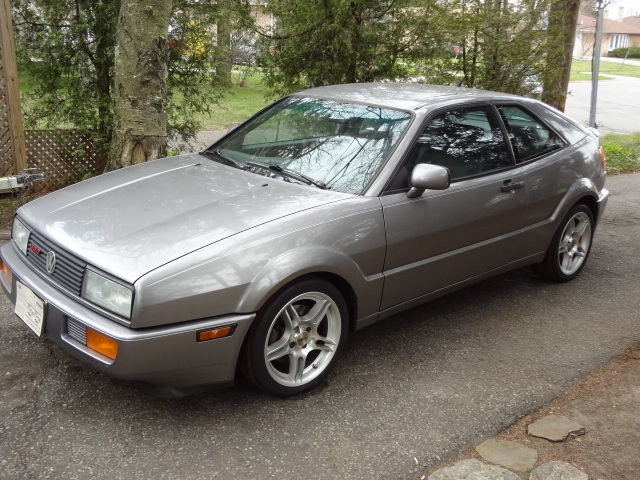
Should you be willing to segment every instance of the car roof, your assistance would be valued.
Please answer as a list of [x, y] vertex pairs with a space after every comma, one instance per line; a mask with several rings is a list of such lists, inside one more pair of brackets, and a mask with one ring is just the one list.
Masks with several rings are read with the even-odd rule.
[[507, 99], [511, 100], [524, 98], [519, 96], [472, 88], [410, 83], [398, 83], [387, 82], [383, 83], [358, 83], [334, 85], [312, 88], [300, 91], [293, 95], [298, 96], [304, 96], [342, 101], [363, 103], [386, 107], [410, 110], [414, 110], [433, 103], [448, 99], [454, 100], [465, 99], [477, 99], [482, 100]]

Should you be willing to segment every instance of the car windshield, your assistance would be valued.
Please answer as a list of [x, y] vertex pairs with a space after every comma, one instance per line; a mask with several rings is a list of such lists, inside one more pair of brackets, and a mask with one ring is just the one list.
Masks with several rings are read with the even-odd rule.
[[373, 106], [345, 103], [329, 100], [310, 98], [289, 97], [277, 103], [232, 133], [225, 139], [213, 147], [214, 151], [230, 163], [255, 172], [274, 176], [276, 171], [286, 180], [294, 180], [346, 193], [358, 194], [362, 192], [405, 130], [410, 120], [409, 113]]

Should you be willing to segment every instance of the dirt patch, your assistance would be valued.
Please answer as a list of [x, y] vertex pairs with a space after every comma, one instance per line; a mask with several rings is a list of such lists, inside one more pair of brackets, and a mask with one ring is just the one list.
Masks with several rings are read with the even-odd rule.
[[10, 229], [16, 211], [20, 206], [33, 200], [45, 194], [45, 193], [30, 194], [28, 191], [27, 194], [22, 199], [20, 195], [6, 195], [0, 198], [0, 230]]
[[[640, 425], [640, 340], [629, 346], [618, 359], [612, 361], [577, 382], [567, 393], [523, 418], [494, 437], [498, 439], [511, 440], [536, 449], [539, 455], [536, 466], [554, 460], [566, 461], [587, 473], [592, 480], [638, 480], [640, 476], [640, 449], [638, 439]], [[586, 426], [586, 435], [568, 439], [562, 442], [552, 442], [527, 435], [527, 425], [549, 414], [564, 415]], [[465, 458], [480, 458], [473, 445], [459, 455], [449, 461], [446, 466]], [[426, 472], [417, 478], [425, 478], [442, 465]], [[522, 478], [527, 478], [527, 474], [521, 474]]]
[[11, 223], [16, 210], [21, 204], [18, 198], [12, 197], [6, 198], [0, 198], [0, 229], [10, 228]]

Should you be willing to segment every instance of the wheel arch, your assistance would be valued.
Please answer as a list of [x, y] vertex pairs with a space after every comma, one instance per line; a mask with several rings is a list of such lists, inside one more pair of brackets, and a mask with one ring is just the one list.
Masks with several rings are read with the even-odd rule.
[[354, 331], [356, 322], [358, 309], [357, 298], [355, 291], [349, 282], [343, 277], [333, 272], [319, 270], [302, 274], [289, 280], [281, 285], [276, 290], [271, 292], [269, 296], [263, 299], [257, 310], [258, 314], [268, 305], [270, 301], [283, 291], [290, 287], [290, 286], [299, 282], [311, 279], [319, 279], [324, 280], [336, 287], [344, 299], [347, 305], [349, 326], [350, 331]]
[[576, 205], [580, 203], [584, 204], [589, 207], [594, 216], [594, 222], [598, 217], [598, 189], [592, 181], [586, 178], [581, 178], [572, 184], [556, 208], [552, 217], [556, 226], [569, 211]]
[[587, 206], [591, 210], [593, 217], [595, 223], [599, 217], [598, 215], [599, 205], [596, 196], [592, 195], [584, 195], [574, 203], [574, 206], [579, 204], [583, 204]]
[[381, 296], [383, 279], [382, 274], [366, 276], [355, 261], [343, 252], [324, 246], [315, 245], [302, 247], [285, 253], [271, 260], [256, 274], [239, 300], [236, 312], [260, 312], [270, 299], [292, 284], [308, 278], [318, 278], [326, 280], [339, 290], [348, 306], [349, 322], [351, 330], [359, 318], [377, 313]]
[[346, 302], [349, 318], [349, 325], [350, 331], [354, 330], [358, 312], [357, 297], [354, 289], [346, 279], [335, 273], [327, 271], [314, 271], [294, 278], [285, 284], [275, 292], [263, 303], [262, 308], [267, 304], [269, 300], [277, 295], [282, 291], [294, 284], [309, 279], [319, 279], [324, 280], [336, 287]]

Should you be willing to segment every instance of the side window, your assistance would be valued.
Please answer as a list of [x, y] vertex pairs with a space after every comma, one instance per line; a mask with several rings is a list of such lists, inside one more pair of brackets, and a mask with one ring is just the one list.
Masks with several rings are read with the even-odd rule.
[[542, 117], [544, 121], [556, 130], [562, 132], [563, 136], [569, 143], [574, 144], [580, 141], [587, 135], [586, 131], [559, 112], [551, 107], [546, 105], [541, 105], [537, 107], [544, 109], [544, 113]]
[[516, 157], [517, 162], [523, 162], [561, 148], [564, 146], [564, 142], [560, 137], [521, 107], [511, 105], [498, 107], [507, 128]]
[[449, 169], [452, 181], [454, 180], [508, 167], [514, 164], [503, 137], [501, 129], [489, 106], [453, 110], [440, 114], [432, 119], [421, 134], [416, 144], [390, 186], [389, 190], [403, 189], [408, 187], [411, 172], [417, 163], [428, 163], [442, 166]]

